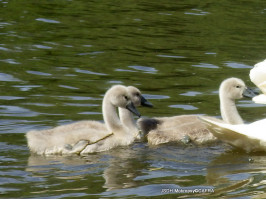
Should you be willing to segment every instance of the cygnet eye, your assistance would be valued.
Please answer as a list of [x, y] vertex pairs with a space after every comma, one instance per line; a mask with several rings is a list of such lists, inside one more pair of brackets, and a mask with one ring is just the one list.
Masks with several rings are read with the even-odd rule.
[[125, 100], [129, 101], [127, 100], [129, 100], [128, 96], [124, 96]]
[[139, 94], [138, 92], [134, 95], [139, 96], [140, 96], [140, 92]]
[[236, 88], [241, 88], [241, 86], [240, 85], [236, 85]]

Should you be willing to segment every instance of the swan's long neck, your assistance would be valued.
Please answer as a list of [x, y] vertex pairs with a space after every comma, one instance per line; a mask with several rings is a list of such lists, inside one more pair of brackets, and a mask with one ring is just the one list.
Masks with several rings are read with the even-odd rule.
[[227, 123], [232, 124], [242, 124], [244, 123], [241, 117], [238, 112], [235, 102], [236, 101], [227, 97], [223, 94], [220, 94], [220, 107], [222, 119]]
[[118, 132], [122, 132], [121, 131], [123, 128], [116, 111], [116, 107], [110, 102], [108, 96], [110, 95], [105, 95], [104, 99], [103, 100], [103, 104], [102, 109], [104, 121], [105, 122], [107, 127], [109, 131], [115, 134]]
[[119, 115], [121, 122], [125, 127], [129, 129], [129, 131], [132, 135], [137, 136], [139, 131], [137, 127], [136, 123], [133, 116], [131, 112], [124, 108], [120, 108], [118, 109], [119, 111]]

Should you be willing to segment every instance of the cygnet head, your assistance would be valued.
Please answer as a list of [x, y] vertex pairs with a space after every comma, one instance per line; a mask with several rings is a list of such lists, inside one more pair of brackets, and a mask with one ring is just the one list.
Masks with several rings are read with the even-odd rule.
[[114, 86], [108, 90], [105, 96], [105, 99], [109, 99], [108, 100], [113, 106], [118, 107], [125, 108], [127, 109], [139, 117], [141, 116], [137, 109], [135, 107], [131, 98], [131, 96], [128, 90], [127, 91], [127, 87], [120, 85], [116, 85]]
[[219, 94], [232, 100], [239, 99], [244, 98], [242, 97], [247, 97], [251, 98], [255, 96], [256, 94], [254, 91], [247, 87], [243, 81], [241, 79], [232, 77], [225, 80], [221, 83], [219, 91]]
[[139, 89], [133, 86], [128, 86], [127, 88], [130, 95], [130, 97], [134, 105], [137, 106], [153, 107], [153, 105], [143, 97]]

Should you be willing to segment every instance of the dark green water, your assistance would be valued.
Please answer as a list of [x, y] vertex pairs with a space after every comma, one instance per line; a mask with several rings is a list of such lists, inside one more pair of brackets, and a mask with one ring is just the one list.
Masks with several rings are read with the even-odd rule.
[[[249, 85], [254, 87], [249, 78], [249, 71], [254, 64], [266, 58], [266, 4], [264, 0], [244, 1], [215, 0], [199, 1], [130, 1], [94, 1], [78, 0], [34, 1], [0, 0], [0, 198], [192, 198], [265, 198], [266, 179], [266, 154], [247, 154], [226, 145], [216, 145], [204, 147], [168, 145], [162, 145], [152, 149], [144, 143], [140, 143], [106, 152], [89, 155], [84, 157], [74, 156], [55, 156], [45, 157], [31, 155], [26, 146], [25, 132], [34, 129], [43, 129], [80, 120], [89, 119], [102, 120], [101, 111], [101, 100], [107, 88], [114, 84], [135, 85], [156, 106], [152, 109], [140, 108], [142, 115], [147, 117], [186, 114], [205, 114], [213, 116], [219, 116], [218, 86], [223, 79], [234, 76], [242, 79]], [[247, 99], [238, 101], [239, 112], [247, 123], [266, 117], [266, 108]], [[194, 194], [188, 191], [193, 190]]]

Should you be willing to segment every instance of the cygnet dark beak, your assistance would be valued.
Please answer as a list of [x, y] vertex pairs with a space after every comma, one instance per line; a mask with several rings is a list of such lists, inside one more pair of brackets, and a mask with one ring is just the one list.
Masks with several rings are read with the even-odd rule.
[[141, 95], [141, 106], [148, 107], [153, 107], [153, 104], [151, 103]]
[[127, 109], [131, 112], [136, 115], [137, 115], [140, 119], [141, 115], [132, 102], [131, 102], [126, 105], [126, 109]]
[[248, 87], [246, 88], [245, 89], [243, 93], [243, 96], [248, 98], [252, 98], [258, 95], [259, 95], [259, 93], [253, 89], [252, 89]]

